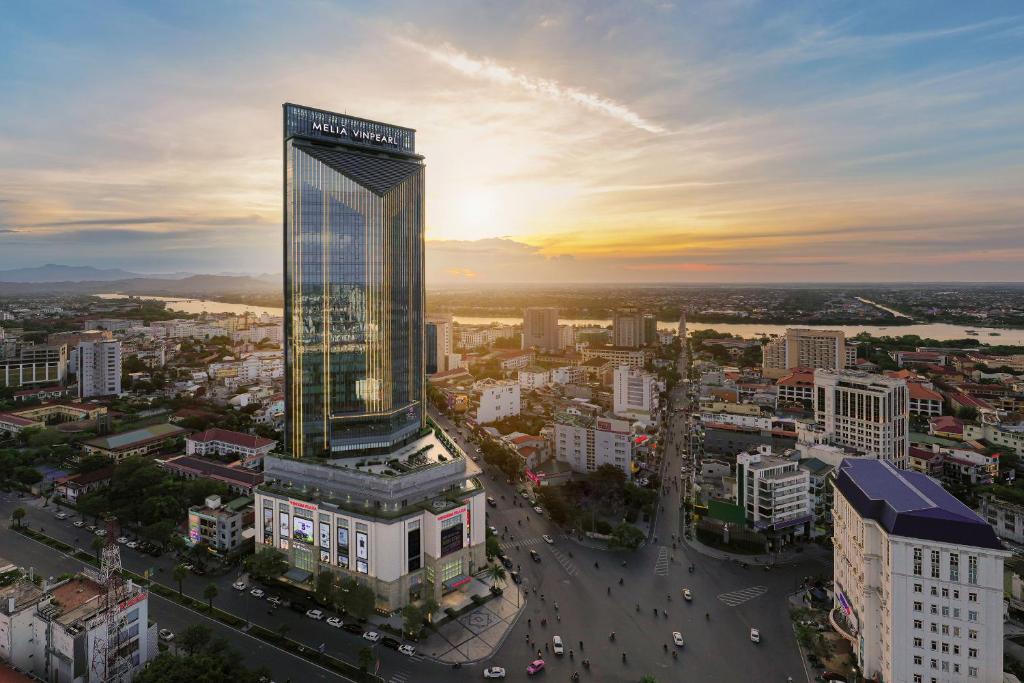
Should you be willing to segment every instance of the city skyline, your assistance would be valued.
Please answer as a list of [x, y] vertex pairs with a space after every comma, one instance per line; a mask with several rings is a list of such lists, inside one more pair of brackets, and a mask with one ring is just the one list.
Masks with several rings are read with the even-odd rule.
[[1013, 3], [990, 3], [982, 10], [953, 3], [930, 4], [928, 13], [880, 4], [791, 5], [783, 12], [759, 3], [531, 4], [487, 8], [453, 3], [427, 8], [395, 1], [372, 9], [347, 3], [249, 7], [243, 12], [216, 5], [17, 6], [1, 29], [5, 96], [0, 111], [0, 269], [56, 263], [151, 272], [280, 272], [281, 203], [276, 108], [288, 100], [417, 128], [418, 149], [433, 161], [426, 178], [427, 284], [519, 282], [1018, 281], [1024, 255], [1021, 146], [1024, 112], [1018, 87], [1024, 73], [1024, 17]]

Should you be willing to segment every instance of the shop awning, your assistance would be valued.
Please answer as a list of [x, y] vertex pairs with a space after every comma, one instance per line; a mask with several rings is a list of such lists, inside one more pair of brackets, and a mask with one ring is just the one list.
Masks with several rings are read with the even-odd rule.
[[302, 583], [307, 581], [312, 577], [312, 573], [308, 571], [295, 567], [294, 567], [285, 572], [285, 578], [296, 583]]
[[449, 590], [457, 588], [471, 581], [472, 577], [465, 575], [459, 575], [443, 582], [444, 587]]

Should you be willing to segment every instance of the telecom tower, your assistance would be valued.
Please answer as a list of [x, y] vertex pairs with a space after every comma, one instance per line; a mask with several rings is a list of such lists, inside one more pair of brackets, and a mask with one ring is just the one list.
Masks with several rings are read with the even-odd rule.
[[100, 567], [95, 578], [105, 588], [104, 605], [101, 618], [102, 622], [99, 632], [103, 634], [94, 640], [92, 670], [101, 674], [103, 683], [123, 683], [130, 680], [131, 664], [125, 657], [120, 655], [120, 635], [125, 624], [119, 605], [125, 594], [124, 583], [121, 573], [122, 567], [119, 548], [115, 540], [119, 532], [116, 519], [108, 519], [106, 527], [107, 532], [106, 543], [102, 550]]

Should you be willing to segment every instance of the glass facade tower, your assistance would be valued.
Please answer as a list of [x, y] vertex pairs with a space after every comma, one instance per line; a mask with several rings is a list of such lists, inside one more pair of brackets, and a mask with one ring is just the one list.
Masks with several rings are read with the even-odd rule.
[[415, 152], [415, 134], [413, 130], [285, 103], [284, 110], [284, 268], [286, 417], [285, 446], [293, 457], [341, 457], [383, 453], [421, 434], [425, 426], [423, 347], [424, 337], [424, 162]]

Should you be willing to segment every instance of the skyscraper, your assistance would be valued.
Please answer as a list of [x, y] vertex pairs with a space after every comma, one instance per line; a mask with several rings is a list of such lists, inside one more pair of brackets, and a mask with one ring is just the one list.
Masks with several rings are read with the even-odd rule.
[[788, 328], [785, 335], [771, 340], [763, 348], [763, 373], [765, 377], [778, 378], [785, 376], [792, 368], [817, 368], [837, 370], [853, 366], [856, 361], [856, 347], [846, 343], [845, 334], [841, 331], [798, 328]]
[[558, 308], [532, 307], [524, 309], [522, 344], [523, 349], [535, 348], [545, 351], [557, 351], [560, 347], [560, 339], [558, 321]]
[[119, 340], [108, 339], [93, 341], [80, 341], [77, 348], [79, 396], [83, 398], [118, 395], [122, 392], [122, 361], [121, 344]]
[[454, 350], [453, 341], [453, 323], [452, 316], [434, 316], [426, 319], [425, 328], [426, 332], [425, 353], [426, 372], [428, 375], [449, 370], [449, 359]]
[[264, 458], [264, 483], [256, 488], [256, 547], [274, 547], [288, 558], [290, 582], [310, 590], [325, 573], [337, 579], [354, 579], [373, 590], [377, 609], [391, 613], [418, 599], [436, 599], [465, 585], [485, 563], [486, 502], [479, 469], [427, 415], [424, 399], [423, 158], [415, 154], [413, 130], [288, 104], [284, 107], [286, 455]]

